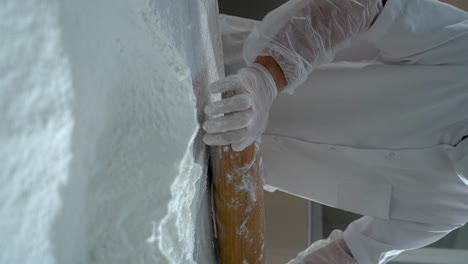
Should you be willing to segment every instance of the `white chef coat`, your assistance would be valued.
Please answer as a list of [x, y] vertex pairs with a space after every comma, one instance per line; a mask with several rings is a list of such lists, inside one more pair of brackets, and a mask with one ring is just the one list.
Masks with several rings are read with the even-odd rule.
[[[467, 185], [468, 139], [460, 143], [463, 136], [468, 135], [468, 13], [435, 0], [389, 0], [373, 26], [350, 47], [340, 53], [332, 64], [319, 66], [293, 96], [280, 95], [272, 106], [269, 125], [261, 141], [266, 187], [277, 189], [324, 204], [367, 216], [352, 223], [344, 232], [344, 239], [359, 264], [385, 263], [404, 250], [420, 248], [438, 240], [468, 222], [468, 189]], [[241, 44], [256, 21], [222, 17], [223, 41], [227, 73], [232, 73], [242, 66]]]

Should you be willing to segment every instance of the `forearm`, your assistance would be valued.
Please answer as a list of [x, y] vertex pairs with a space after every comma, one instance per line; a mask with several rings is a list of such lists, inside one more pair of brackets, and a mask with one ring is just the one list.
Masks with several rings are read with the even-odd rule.
[[244, 55], [248, 63], [256, 62], [261, 64], [271, 72], [280, 92], [285, 89], [292, 90], [302, 83], [317, 65], [332, 61], [336, 52], [342, 48], [360, 33], [368, 29], [379, 13], [383, 3], [379, 0], [317, 0], [313, 1], [292, 1], [267, 17], [253, 32], [247, 40], [244, 51]]

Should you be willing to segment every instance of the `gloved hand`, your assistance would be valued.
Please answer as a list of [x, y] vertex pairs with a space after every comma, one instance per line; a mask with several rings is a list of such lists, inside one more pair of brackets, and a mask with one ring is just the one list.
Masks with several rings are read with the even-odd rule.
[[217, 116], [212, 119], [208, 120], [203, 124], [203, 128], [207, 133], [204, 137], [204, 142], [208, 145], [231, 145], [234, 151], [240, 151], [255, 142], [260, 135], [264, 132], [268, 121], [270, 107], [277, 94], [277, 88], [274, 80], [269, 71], [259, 64], [253, 64], [252, 66], [243, 68], [235, 75], [229, 76], [214, 83], [209, 86], [209, 92], [214, 94], [219, 93], [232, 92], [236, 93], [232, 97], [228, 97], [216, 102], [210, 103], [205, 107], [205, 113], [209, 116]]
[[328, 239], [320, 240], [312, 244], [309, 248], [302, 252], [298, 254], [297, 258], [287, 264], [358, 264], [352, 256], [345, 242], [342, 237], [342, 231], [338, 230], [334, 230]]

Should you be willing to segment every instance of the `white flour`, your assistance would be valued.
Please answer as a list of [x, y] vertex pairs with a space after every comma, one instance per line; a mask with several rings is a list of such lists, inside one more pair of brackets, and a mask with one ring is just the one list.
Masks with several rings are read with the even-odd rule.
[[38, 263], [52, 263], [54, 259], [53, 246], [49, 236], [54, 226], [54, 220], [60, 210], [61, 202], [59, 187], [68, 180], [68, 167], [71, 156], [71, 134], [73, 123], [71, 112], [71, 88], [70, 67], [61, 45], [57, 7], [55, 3], [42, 4], [36, 1], [0, 1], [0, 158], [0, 264], [17, 263], [29, 264]]
[[44, 264], [113, 263], [194, 263], [194, 257], [201, 263], [210, 263], [212, 259], [209, 215], [204, 200], [206, 178], [204, 148], [197, 136], [200, 113], [195, 110], [203, 102], [195, 98], [194, 90], [201, 99], [207, 83], [218, 77], [217, 43], [212, 41], [212, 26], [206, 17], [208, 10], [212, 15], [216, 6], [214, 1], [162, 0], [82, 0], [31, 0], [27, 1], [3, 1], [0, 5], [0, 32], [3, 39], [9, 39], [0, 48], [0, 156], [2, 164], [0, 170], [0, 263]]

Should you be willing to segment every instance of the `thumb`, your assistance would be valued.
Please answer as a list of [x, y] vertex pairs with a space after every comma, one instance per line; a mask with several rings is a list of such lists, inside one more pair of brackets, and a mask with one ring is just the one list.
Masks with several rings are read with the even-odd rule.
[[239, 152], [243, 150], [255, 142], [255, 138], [251, 137], [248, 137], [248, 138], [239, 143], [236, 143], [231, 145], [233, 150], [237, 152]]

